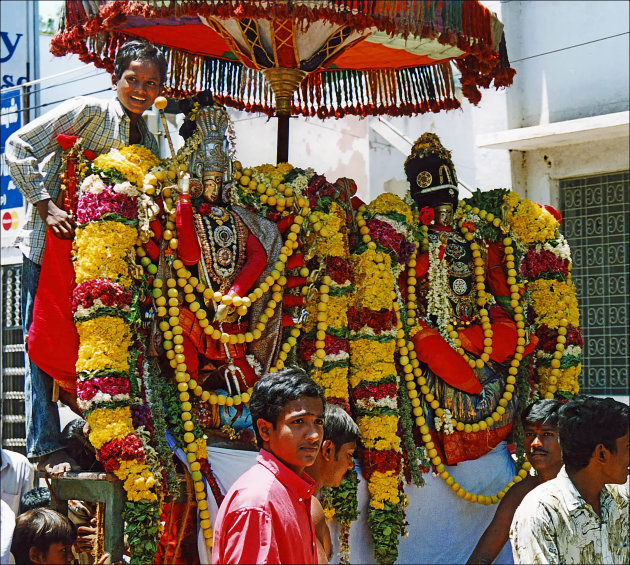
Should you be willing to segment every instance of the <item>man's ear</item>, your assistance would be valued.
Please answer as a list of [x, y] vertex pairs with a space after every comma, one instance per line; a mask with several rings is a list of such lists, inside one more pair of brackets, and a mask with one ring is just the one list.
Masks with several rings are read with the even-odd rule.
[[268, 442], [270, 438], [270, 434], [273, 427], [272, 423], [262, 418], [258, 418], [256, 422], [259, 434], [261, 438], [264, 442]]
[[44, 555], [35, 547], [31, 547], [29, 550], [29, 558], [32, 563], [41, 564], [39, 563], [44, 563], [44, 561], [45, 555]]
[[598, 463], [605, 463], [609, 460], [610, 451], [606, 448], [604, 444], [600, 443], [601, 444], [597, 444], [593, 452], [593, 456]]
[[331, 461], [334, 459], [336, 451], [334, 443], [329, 439], [323, 441], [321, 446], [320, 451], [322, 458], [326, 461]]
[[112, 88], [115, 92], [117, 89], [118, 76], [117, 78], [115, 74], [114, 74], [111, 75], [112, 83]]

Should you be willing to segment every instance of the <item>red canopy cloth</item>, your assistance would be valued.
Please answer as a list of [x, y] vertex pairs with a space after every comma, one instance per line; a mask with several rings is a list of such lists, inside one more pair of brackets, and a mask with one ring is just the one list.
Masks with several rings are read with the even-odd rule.
[[410, 115], [459, 107], [454, 84], [453, 65], [459, 70], [463, 95], [475, 104], [482, 98], [478, 87], [509, 86], [515, 72], [509, 65], [502, 25], [492, 13], [475, 0], [293, 0], [182, 0], [175, 2], [66, 0], [65, 28], [52, 39], [51, 50], [54, 55], [79, 54], [80, 59], [112, 72], [116, 50], [128, 38], [144, 38], [165, 48], [169, 64], [168, 95], [180, 97], [208, 89], [221, 103], [243, 110], [275, 114], [276, 99], [264, 72], [274, 68], [298, 69], [306, 75], [293, 95], [290, 113], [323, 118], [346, 115]]

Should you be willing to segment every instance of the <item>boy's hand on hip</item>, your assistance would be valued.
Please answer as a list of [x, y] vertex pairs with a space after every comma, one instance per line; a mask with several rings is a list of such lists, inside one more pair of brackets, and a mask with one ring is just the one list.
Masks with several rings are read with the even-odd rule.
[[61, 239], [72, 239], [74, 236], [74, 222], [72, 216], [54, 204], [51, 199], [46, 199], [35, 203], [40, 216], [46, 225], [52, 232], [56, 236]]

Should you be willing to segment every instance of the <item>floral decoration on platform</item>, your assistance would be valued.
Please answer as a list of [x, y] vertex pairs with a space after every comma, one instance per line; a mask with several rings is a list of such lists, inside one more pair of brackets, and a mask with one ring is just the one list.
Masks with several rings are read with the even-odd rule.
[[[73, 249], [77, 285], [73, 293], [73, 305], [79, 340], [79, 354], [76, 366], [78, 378], [77, 394], [79, 405], [90, 428], [89, 438], [107, 472], [114, 473], [122, 482], [128, 496], [124, 516], [133, 564], [153, 560], [160, 523], [160, 507], [163, 495], [168, 489], [163, 453], [157, 454], [155, 446], [153, 418], [147, 402], [145, 380], [146, 362], [146, 347], [138, 323], [142, 314], [138, 304], [142, 283], [138, 278], [134, 261], [134, 245], [139, 236], [139, 208], [148, 202], [141, 200], [138, 185], [142, 186], [145, 174], [159, 162], [148, 150], [134, 145], [99, 156], [89, 165], [81, 167], [84, 176], [78, 197], [76, 215], [78, 224]], [[145, 213], [154, 207], [150, 203], [145, 208]], [[142, 528], [136, 527], [141, 515]]]
[[[294, 241], [297, 245], [297, 253], [293, 250], [286, 263], [287, 282], [283, 298], [285, 335], [280, 356], [271, 371], [281, 369], [290, 354], [292, 362], [297, 362], [309, 370], [313, 379], [323, 388], [328, 402], [335, 403], [350, 411], [348, 377], [350, 360], [349, 349], [348, 311], [354, 290], [348, 237], [352, 216], [349, 210], [349, 202], [356, 188], [351, 180], [345, 178], [332, 183], [310, 169], [305, 170], [293, 167], [286, 162], [276, 166], [266, 165], [243, 169], [238, 167], [234, 177], [238, 182], [238, 202], [277, 222], [283, 222], [285, 218], [298, 212], [308, 219]], [[348, 538], [350, 524], [358, 515], [356, 498], [357, 476], [351, 471], [339, 488], [329, 489], [324, 498], [324, 505], [328, 518], [334, 516], [340, 524], [340, 555], [342, 562], [349, 562]]]
[[356, 289], [350, 321], [350, 352], [351, 358], [350, 379], [362, 444], [361, 454], [362, 474], [367, 481], [370, 500], [368, 512], [368, 523], [372, 533], [376, 558], [379, 563], [395, 563], [398, 553], [398, 539], [406, 532], [405, 511], [407, 496], [403, 493], [404, 479], [402, 468], [403, 442], [399, 434], [402, 427], [398, 393], [400, 383], [396, 361], [396, 340], [404, 335], [397, 313], [396, 280], [405, 263], [414, 252], [415, 246], [405, 225], [411, 218], [411, 210], [400, 199], [390, 194], [383, 194], [366, 208], [360, 208], [357, 220], [362, 241], [356, 246], [352, 258]]
[[[521, 289], [525, 303], [524, 313], [528, 332], [535, 334], [539, 340], [534, 356], [535, 364], [534, 372], [530, 375], [531, 383], [535, 390], [534, 397], [554, 398], [558, 396], [570, 398], [579, 392], [578, 378], [581, 372], [582, 350], [582, 338], [579, 323], [579, 314], [575, 287], [571, 279], [571, 256], [568, 243], [559, 231], [561, 215], [550, 206], [541, 206], [512, 192], [498, 189], [486, 192], [475, 192], [471, 198], [463, 201], [461, 221], [467, 221], [477, 228], [481, 227], [495, 240], [501, 237], [508, 237], [514, 249], [516, 271], [509, 276], [508, 282], [517, 284]], [[493, 220], [488, 221], [489, 214]]]

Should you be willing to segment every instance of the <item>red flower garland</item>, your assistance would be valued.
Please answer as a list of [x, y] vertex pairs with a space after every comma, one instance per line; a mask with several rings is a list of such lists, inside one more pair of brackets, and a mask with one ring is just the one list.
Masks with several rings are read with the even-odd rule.
[[[325, 338], [325, 345], [324, 350], [327, 355], [334, 355], [343, 352], [348, 352], [348, 344], [347, 339], [335, 337], [327, 334]], [[298, 354], [300, 358], [309, 360], [314, 355], [317, 348], [315, 344], [317, 340], [311, 339], [303, 339], [298, 346]]]
[[382, 383], [384, 384], [374, 385], [370, 384], [360, 385], [352, 391], [352, 395], [355, 400], [370, 398], [374, 400], [379, 400], [385, 398], [395, 397], [397, 394], [397, 383]]
[[366, 481], [369, 481], [372, 474], [377, 471], [383, 473], [393, 470], [395, 474], [401, 473], [402, 465], [402, 454], [393, 450], [377, 451], [379, 450], [359, 450], [359, 457], [362, 474]]
[[120, 461], [125, 460], [129, 461], [136, 460], [140, 463], [145, 463], [145, 453], [140, 439], [134, 434], [128, 434], [125, 438], [113, 440], [104, 445], [98, 450], [97, 457], [104, 465], [106, 472], [113, 472], [120, 468]]
[[521, 272], [524, 277], [531, 280], [538, 278], [541, 274], [545, 273], [560, 274], [564, 276], [568, 276], [569, 260], [560, 258], [550, 251], [544, 250], [538, 252], [534, 249], [530, 248], [525, 256], [521, 265]]
[[92, 308], [96, 299], [100, 299], [104, 306], [120, 308], [131, 305], [133, 295], [131, 291], [123, 287], [119, 284], [106, 279], [93, 279], [85, 282], [76, 287], [73, 291], [72, 298], [72, 307], [75, 311], [79, 305], [84, 308]]
[[79, 400], [88, 401], [94, 397], [99, 392], [111, 395], [126, 394], [130, 394], [130, 383], [128, 377], [117, 377], [110, 376], [106, 377], [95, 377], [88, 380], [82, 381], [77, 390], [77, 396]]
[[357, 331], [366, 326], [370, 328], [377, 334], [387, 330], [391, 330], [396, 321], [395, 310], [390, 311], [383, 309], [379, 311], [370, 310], [369, 308], [361, 308], [357, 309], [351, 306], [348, 311], [348, 326], [353, 331]]

